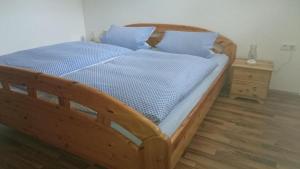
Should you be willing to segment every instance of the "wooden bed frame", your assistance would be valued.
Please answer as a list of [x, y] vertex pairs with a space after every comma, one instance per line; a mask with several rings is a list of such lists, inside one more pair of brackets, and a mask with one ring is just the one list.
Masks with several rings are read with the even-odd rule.
[[[216, 52], [228, 54], [231, 61], [215, 81], [202, 99], [170, 138], [166, 137], [160, 130], [158, 126], [141, 114], [116, 99], [105, 94], [93, 88], [71, 81], [41, 73], [3, 66], [0, 66], [0, 80], [1, 84], [0, 95], [0, 122], [6, 125], [33, 136], [45, 142], [70, 152], [90, 161], [111, 169], [173, 169], [191, 140], [204, 117], [209, 110], [224, 84], [226, 73], [236, 55], [236, 45], [230, 40], [221, 35], [216, 42]], [[155, 26], [157, 29], [148, 42], [153, 46], [159, 42], [166, 30], [190, 31], [199, 32], [208, 31], [208, 30], [191, 26], [160, 24], [135, 24], [127, 26]], [[111, 123], [116, 123], [131, 133], [142, 141], [142, 145], [137, 145], [119, 132], [111, 127]], [[74, 109], [70, 106], [72, 101], [92, 109], [97, 112], [97, 116], [93, 116]], [[38, 97], [38, 91], [42, 91], [57, 96], [58, 100], [57, 104], [52, 103], [42, 100]], [[16, 84], [26, 86], [27, 91], [24, 95], [11, 89]]]

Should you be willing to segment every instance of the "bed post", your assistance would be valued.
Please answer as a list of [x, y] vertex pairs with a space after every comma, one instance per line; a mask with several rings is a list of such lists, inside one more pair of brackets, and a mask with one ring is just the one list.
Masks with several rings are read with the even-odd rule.
[[162, 136], [154, 136], [144, 141], [144, 148], [143, 152], [144, 158], [144, 169], [169, 169], [170, 165], [170, 144], [169, 140]]

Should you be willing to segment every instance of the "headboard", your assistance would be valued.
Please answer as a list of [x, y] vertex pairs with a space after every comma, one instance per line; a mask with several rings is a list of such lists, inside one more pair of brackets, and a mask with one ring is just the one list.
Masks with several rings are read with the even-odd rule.
[[[126, 26], [131, 27], [143, 27], [152, 26], [156, 27], [156, 30], [147, 42], [153, 47], [160, 42], [164, 35], [165, 31], [170, 30], [177, 31], [196, 32], [208, 32], [209, 30], [197, 27], [181, 25], [166, 24], [146, 23], [138, 23], [136, 24], [131, 24]], [[223, 53], [230, 57], [231, 61], [232, 62], [233, 62], [236, 56], [236, 48], [237, 48], [235, 43], [229, 39], [221, 35], [217, 38], [215, 45], [214, 50], [217, 53]]]

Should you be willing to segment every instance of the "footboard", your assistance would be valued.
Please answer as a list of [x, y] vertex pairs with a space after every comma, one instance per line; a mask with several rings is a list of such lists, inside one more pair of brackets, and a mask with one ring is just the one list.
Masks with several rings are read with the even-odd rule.
[[[166, 139], [156, 125], [139, 113], [115, 99], [99, 91], [76, 82], [50, 76], [44, 74], [21, 69], [0, 66], [0, 80], [1, 84], [0, 95], [0, 122], [21, 131], [38, 138], [43, 141], [58, 147], [109, 168], [120, 169], [160, 169], [169, 168], [169, 140]], [[128, 131], [140, 140], [141, 144], [137, 144], [133, 142], [121, 132], [113, 128], [112, 124], [118, 125], [124, 131]], [[91, 114], [80, 111], [72, 106], [78, 104], [93, 110], [96, 114]], [[42, 99], [39, 95], [41, 93], [46, 93], [57, 98], [57, 101], [51, 102]]]

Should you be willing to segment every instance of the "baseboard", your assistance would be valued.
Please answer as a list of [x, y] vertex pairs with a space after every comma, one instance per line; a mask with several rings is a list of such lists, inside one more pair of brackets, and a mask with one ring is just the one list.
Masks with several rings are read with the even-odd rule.
[[299, 96], [300, 94], [300, 93], [293, 92], [289, 91], [280, 90], [276, 89], [270, 89], [270, 92], [285, 93], [286, 94], [294, 95], [297, 96], [295, 95]]

